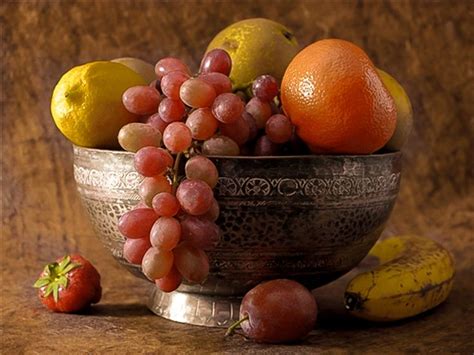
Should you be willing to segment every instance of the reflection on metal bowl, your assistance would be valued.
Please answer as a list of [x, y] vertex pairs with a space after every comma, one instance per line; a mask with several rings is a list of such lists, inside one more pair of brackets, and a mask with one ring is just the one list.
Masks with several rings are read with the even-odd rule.
[[[217, 248], [208, 254], [211, 262], [211, 273], [203, 285], [183, 284], [176, 292], [164, 294], [152, 286], [149, 306], [155, 313], [176, 321], [209, 326], [225, 326], [238, 317], [239, 297], [261, 281], [276, 278], [288, 278], [296, 280], [311, 288], [330, 282], [351, 269], [362, 260], [379, 237], [394, 205], [399, 190], [401, 153], [389, 153], [363, 156], [295, 156], [273, 157], [212, 157], [221, 175], [215, 193], [221, 208], [221, 214], [217, 222], [223, 231], [223, 237]], [[134, 170], [132, 153], [74, 147], [74, 174], [78, 189], [98, 236], [119, 262], [134, 274], [145, 279], [138, 266], [127, 263], [122, 256], [123, 238], [117, 230], [117, 219], [138, 202], [137, 187], [142, 178]]]

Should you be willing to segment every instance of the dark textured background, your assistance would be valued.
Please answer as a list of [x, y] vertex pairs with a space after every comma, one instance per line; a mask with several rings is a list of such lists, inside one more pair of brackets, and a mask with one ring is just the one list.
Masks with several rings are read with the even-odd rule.
[[[280, 352], [413, 351], [473, 351], [473, 220], [473, 105], [474, 3], [470, 1], [422, 2], [328, 1], [173, 2], [137, 1], [35, 1], [1, 2], [2, 64], [1, 68], [2, 142], [1, 338], [4, 353], [91, 352], [230, 352]], [[195, 68], [208, 42], [220, 29], [237, 20], [257, 16], [278, 20], [291, 28], [303, 46], [321, 38], [336, 37], [353, 41], [365, 49], [376, 65], [398, 78], [412, 99], [415, 116], [415, 129], [404, 149], [404, 167], [401, 191], [386, 234], [415, 232], [437, 239], [453, 251], [457, 265], [457, 277], [450, 299], [439, 308], [415, 319], [386, 326], [371, 325], [349, 319], [342, 310], [338, 292], [347, 280], [343, 279], [317, 292], [322, 312], [318, 327], [308, 341], [298, 346], [271, 347], [244, 342], [240, 339], [223, 340], [221, 330], [186, 326], [163, 320], [149, 313], [142, 304], [144, 295], [141, 283], [118, 266], [96, 239], [75, 190], [72, 172], [72, 146], [59, 134], [50, 117], [49, 102], [52, 89], [63, 72], [76, 65], [89, 61], [134, 55], [151, 62], [168, 55], [179, 56]], [[104, 300], [86, 315], [57, 315], [45, 311], [36, 299], [31, 285], [44, 264], [64, 253], [79, 251], [94, 262], [103, 274]]]

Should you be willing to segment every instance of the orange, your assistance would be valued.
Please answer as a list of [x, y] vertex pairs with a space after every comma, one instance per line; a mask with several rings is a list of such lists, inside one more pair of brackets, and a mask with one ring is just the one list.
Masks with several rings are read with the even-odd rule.
[[381, 148], [388, 142], [395, 130], [397, 113], [393, 98], [383, 84], [373, 64], [364, 51], [350, 42], [336, 39], [325, 39], [311, 44], [296, 55], [287, 68], [281, 84], [281, 97], [283, 109], [297, 128], [297, 133], [315, 153], [344, 154], [370, 154]]

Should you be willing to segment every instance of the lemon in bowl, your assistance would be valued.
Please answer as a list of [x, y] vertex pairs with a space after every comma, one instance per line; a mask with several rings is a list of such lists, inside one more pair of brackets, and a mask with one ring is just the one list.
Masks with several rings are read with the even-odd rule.
[[122, 95], [129, 87], [147, 84], [142, 76], [123, 64], [106, 61], [96, 61], [72, 68], [62, 76], [53, 91], [51, 102], [51, 111], [54, 122], [63, 135], [75, 145], [92, 148], [119, 148], [117, 137], [120, 128], [126, 124], [137, 121], [140, 117], [127, 111], [122, 102]]
[[413, 127], [413, 109], [409, 98], [406, 92], [399, 82], [392, 76], [383, 70], [377, 69], [379, 75], [387, 89], [392, 96], [393, 97], [397, 112], [397, 123], [396, 128], [391, 138], [384, 147], [391, 151], [397, 151], [401, 149], [407, 140]]
[[145, 61], [138, 58], [130, 57], [122, 57], [111, 60], [111, 62], [114, 62], [122, 64], [128, 67], [133, 70], [144, 78], [147, 83], [151, 83], [153, 81], [157, 79], [157, 77], [153, 65]]

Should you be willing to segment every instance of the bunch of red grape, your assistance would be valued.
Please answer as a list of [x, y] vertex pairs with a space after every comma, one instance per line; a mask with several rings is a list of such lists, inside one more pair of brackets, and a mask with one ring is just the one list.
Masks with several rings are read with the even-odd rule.
[[180, 154], [174, 159], [165, 149], [154, 146], [144, 146], [135, 153], [135, 169], [145, 177], [139, 187], [141, 202], [133, 209], [122, 216], [118, 222], [119, 231], [127, 237], [123, 251], [125, 259], [134, 264], [141, 264], [143, 272], [150, 280], [154, 280], [161, 290], [171, 292], [179, 286], [183, 277], [190, 282], [201, 283], [206, 279], [209, 271], [209, 262], [205, 251], [213, 248], [220, 240], [220, 230], [215, 221], [219, 214], [219, 206], [213, 195], [213, 187], [217, 184], [218, 174], [215, 165], [206, 157], [197, 155], [190, 158], [185, 165], [185, 177], [180, 182], [175, 169], [179, 164]]
[[[289, 118], [284, 115], [279, 105], [279, 83], [270, 75], [262, 75], [256, 78], [248, 90], [232, 93], [232, 83], [228, 76], [232, 65], [230, 57], [224, 50], [216, 49], [206, 54], [202, 60], [199, 75], [192, 77], [187, 66], [178, 59], [170, 57], [162, 59], [157, 63], [155, 69], [158, 79], [150, 83], [150, 87], [143, 86], [131, 88], [124, 94], [124, 103], [128, 110], [144, 116], [142, 120], [161, 132], [166, 145], [165, 129], [170, 125], [175, 130], [184, 134], [182, 140], [176, 144], [186, 145], [189, 140], [189, 133], [185, 133], [184, 124], [191, 130], [192, 151], [208, 155], [220, 155], [225, 156], [248, 155], [266, 156], [271, 155], [300, 154], [308, 152], [306, 147], [297, 136]], [[248, 101], [248, 96], [252, 96]]]
[[[194, 145], [195, 141], [211, 138], [219, 126], [210, 109], [216, 98], [216, 91], [223, 85], [222, 91], [231, 91], [230, 79], [221, 72], [230, 73], [231, 60], [225, 51], [218, 50], [210, 53], [204, 58], [200, 76], [196, 78], [190, 77], [188, 68], [176, 58], [164, 58], [156, 64], [157, 81], [150, 86], [139, 86], [130, 88], [123, 94], [123, 102], [126, 109], [135, 114], [146, 115], [152, 114], [145, 123], [131, 123], [121, 129], [118, 139], [124, 149], [135, 153], [134, 162], [136, 171], [144, 177], [138, 191], [142, 201], [132, 210], [126, 213], [120, 218], [118, 226], [121, 233], [127, 238], [124, 247], [124, 256], [130, 263], [141, 264], [143, 273], [162, 290], [168, 292], [175, 290], [184, 278], [189, 282], [202, 283], [209, 273], [209, 262], [205, 251], [213, 248], [219, 241], [221, 232], [215, 222], [219, 214], [219, 207], [212, 190], [217, 185], [218, 173], [214, 163], [204, 156], [198, 155]], [[180, 175], [180, 162], [183, 157], [187, 158], [184, 168], [184, 179]]]
[[[285, 151], [284, 144], [295, 147], [296, 137], [291, 121], [282, 113], [278, 106], [279, 85], [271, 75], [260, 75], [252, 84], [253, 97], [247, 102], [245, 92], [232, 93], [232, 82], [228, 77], [232, 65], [230, 57], [224, 50], [216, 49], [206, 54], [201, 63], [199, 74], [191, 77], [189, 68], [179, 59], [169, 57], [159, 60], [154, 68], [158, 78], [147, 86], [130, 87], [123, 95], [123, 103], [126, 109], [132, 113], [143, 116], [142, 123], [131, 123], [123, 127], [119, 133], [119, 143], [126, 150], [135, 153], [135, 168], [144, 178], [139, 188], [139, 194], [142, 201], [132, 210], [123, 215], [119, 221], [119, 230], [127, 239], [124, 246], [124, 256], [130, 263], [141, 264], [143, 273], [157, 284], [161, 290], [171, 292], [179, 286], [183, 278], [190, 282], [202, 283], [209, 273], [209, 263], [205, 251], [213, 248], [219, 241], [221, 232], [215, 222], [219, 214], [219, 206], [213, 195], [213, 188], [217, 185], [218, 173], [214, 163], [203, 155], [235, 156], [241, 154], [274, 155]], [[184, 165], [184, 179], [180, 170], [184, 158], [188, 160]]]

